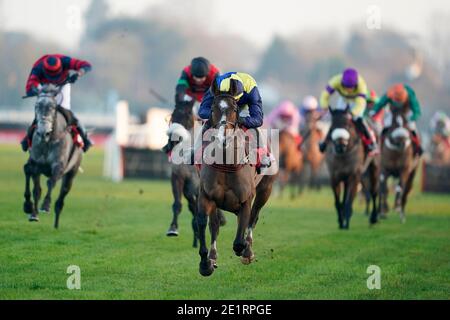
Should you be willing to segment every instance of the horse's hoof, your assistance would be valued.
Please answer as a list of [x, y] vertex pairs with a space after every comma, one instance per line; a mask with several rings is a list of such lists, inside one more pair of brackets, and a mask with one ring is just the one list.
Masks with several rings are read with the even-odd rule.
[[50, 210], [49, 209], [41, 208], [40, 210], [39, 208], [39, 213], [49, 214], [50, 212]]
[[250, 257], [246, 257], [242, 256], [240, 259], [242, 264], [247, 265], [253, 262], [255, 258], [255, 256], [253, 253]]
[[244, 252], [244, 250], [248, 247], [248, 243], [247, 245], [239, 243], [238, 244], [234, 244], [233, 247], [234, 253], [235, 251], [236, 256], [242, 256]]
[[218, 268], [217, 261], [215, 259], [211, 259], [212, 267], [213, 265], [214, 269], [217, 269]]
[[25, 202], [23, 206], [23, 209], [24, 213], [29, 214], [33, 213], [33, 210], [32, 203], [29, 203]]
[[175, 237], [179, 235], [177, 234], [179, 234], [177, 229], [176, 228], [172, 229], [172, 228], [168, 230], [166, 234], [166, 235], [170, 237]]
[[201, 261], [200, 264], [199, 271], [202, 276], [206, 277], [211, 275], [214, 271], [215, 270], [211, 260], [208, 260], [206, 264], [207, 265], [203, 265], [203, 264]]
[[29, 222], [38, 222], [39, 220], [39, 218], [37, 216], [29, 215]]

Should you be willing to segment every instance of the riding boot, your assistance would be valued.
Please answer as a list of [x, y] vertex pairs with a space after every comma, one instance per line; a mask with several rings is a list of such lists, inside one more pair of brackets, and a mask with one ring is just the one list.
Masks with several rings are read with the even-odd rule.
[[27, 132], [25, 136], [21, 141], [20, 143], [23, 151], [25, 152], [28, 151], [29, 147], [31, 144], [32, 138], [37, 121], [34, 119], [31, 125], [27, 130]]
[[413, 145], [414, 153], [420, 156], [423, 154], [423, 149], [421, 146], [420, 139], [416, 131], [415, 130], [411, 130], [411, 139], [413, 143]]
[[367, 126], [363, 120], [363, 118], [358, 118], [353, 120], [354, 123], [357, 131], [362, 139], [365, 146], [366, 150], [369, 154], [374, 154], [377, 150], [377, 146], [376, 142], [373, 138], [368, 129]]
[[327, 133], [326, 137], [325, 138], [322, 142], [319, 143], [319, 149], [321, 153], [325, 153], [328, 142], [331, 140], [331, 131], [330, 129]]
[[86, 131], [72, 111], [68, 109], [66, 109], [60, 106], [58, 106], [58, 110], [65, 118], [68, 124], [71, 125], [75, 126], [83, 141], [84, 146], [83, 147], [83, 151], [86, 152], [93, 144], [94, 143], [90, 140]]
[[262, 138], [261, 140], [261, 134], [259, 130], [259, 128], [255, 128], [257, 145], [257, 150], [260, 160], [260, 164], [259, 168], [269, 168], [271, 165], [271, 159], [269, 151], [263, 140]]

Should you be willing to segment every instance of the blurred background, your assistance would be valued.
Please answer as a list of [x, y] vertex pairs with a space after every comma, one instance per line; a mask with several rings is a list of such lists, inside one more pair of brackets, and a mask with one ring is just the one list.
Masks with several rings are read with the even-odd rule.
[[[329, 78], [347, 66], [357, 67], [371, 87], [381, 94], [393, 82], [407, 82], [415, 89], [423, 107], [423, 125], [437, 109], [449, 110], [450, 86], [450, 3], [444, 0], [412, 1], [301, 1], [280, 0], [276, 1], [198, 0], [136, 0], [132, 1], [108, 0], [20, 0], [1, 0], [0, 8], [0, 110], [29, 108], [32, 102], [20, 100], [32, 64], [44, 53], [63, 53], [91, 61], [94, 71], [77, 84], [73, 90], [73, 109], [78, 113], [108, 114], [115, 99], [127, 99], [132, 113], [142, 117], [151, 105], [171, 109], [175, 85], [183, 67], [195, 56], [205, 56], [223, 71], [238, 70], [254, 75], [261, 89], [266, 113], [282, 99], [288, 98], [299, 104], [302, 97], [308, 94], [319, 95]], [[158, 100], [152, 91], [164, 97], [168, 102]]]

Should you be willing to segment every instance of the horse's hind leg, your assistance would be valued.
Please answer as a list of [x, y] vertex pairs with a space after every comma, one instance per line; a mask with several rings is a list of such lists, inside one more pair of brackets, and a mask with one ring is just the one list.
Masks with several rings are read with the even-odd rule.
[[51, 198], [51, 193], [52, 189], [51, 185], [51, 181], [49, 178], [47, 181], [47, 193], [45, 197], [42, 206], [41, 204], [40, 212], [44, 213], [48, 213], [50, 212]]
[[34, 197], [33, 209], [31, 215], [29, 216], [29, 220], [30, 222], [35, 221], [39, 221], [38, 214], [38, 206], [41, 195], [40, 176], [39, 174], [33, 174], [32, 178], [33, 180], [33, 199]]
[[206, 197], [201, 189], [200, 192], [198, 201], [197, 220], [199, 241], [200, 243], [199, 254], [201, 258], [199, 267], [199, 271], [202, 276], [210, 276], [214, 271], [214, 267], [211, 261], [208, 256], [208, 249], [206, 245], [206, 229], [208, 222], [208, 216], [214, 213], [216, 209], [215, 203], [206, 198]]
[[405, 207], [406, 207], [407, 199], [408, 195], [412, 188], [413, 182], [415, 175], [416, 170], [413, 170], [408, 177], [407, 181], [405, 185], [404, 191], [402, 195], [401, 204], [401, 212], [400, 214], [401, 218], [401, 222], [404, 223], [406, 222]]
[[215, 269], [216, 267], [217, 269], [217, 240], [219, 232], [220, 226], [220, 220], [219, 215], [220, 211], [216, 210], [210, 217], [209, 222], [209, 226], [211, 237], [211, 249], [210, 249], [208, 258], [210, 259]]
[[55, 215], [54, 228], [58, 229], [59, 223], [59, 217], [61, 213], [64, 206], [64, 200], [67, 195], [69, 192], [72, 186], [75, 175], [76, 176], [78, 169], [79, 166], [75, 166], [72, 170], [68, 172], [63, 176], [62, 180], [60, 193], [56, 202], [55, 203]]
[[243, 264], [247, 264], [251, 263], [254, 259], [254, 254], [252, 249], [253, 241], [253, 231], [255, 228], [259, 218], [259, 214], [261, 209], [266, 203], [271, 195], [274, 177], [270, 176], [265, 176], [261, 182], [258, 185], [256, 189], [256, 196], [251, 209], [251, 213], [248, 227], [247, 232], [246, 240], [249, 244], [242, 254], [241, 261]]
[[251, 204], [252, 200], [251, 198], [246, 201], [242, 203], [238, 213], [238, 227], [236, 233], [235, 239], [233, 243], [233, 250], [237, 256], [242, 256], [244, 250], [250, 245], [245, 238], [245, 234], [249, 225], [251, 210]]
[[171, 179], [172, 191], [174, 197], [174, 201], [172, 207], [173, 214], [173, 218], [171, 223], [169, 229], [166, 234], [168, 236], [178, 236], [178, 217], [182, 209], [182, 195], [183, 189], [184, 179], [175, 174], [172, 173]]
[[188, 207], [192, 214], [192, 223], [191, 221], [193, 232], [193, 246], [194, 248], [198, 247], [197, 241], [198, 239], [197, 213], [197, 207], [198, 187], [190, 180], [189, 180], [185, 182], [183, 191], [184, 195], [188, 202]]
[[31, 200], [30, 182], [31, 178], [31, 164], [27, 162], [24, 166], [25, 180], [25, 189], [24, 196], [25, 200], [23, 205], [23, 209], [26, 214], [32, 214], [33, 212], [33, 204]]

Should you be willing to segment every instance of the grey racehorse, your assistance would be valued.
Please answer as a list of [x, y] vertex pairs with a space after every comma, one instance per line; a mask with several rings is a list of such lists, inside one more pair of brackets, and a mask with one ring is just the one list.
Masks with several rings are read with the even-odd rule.
[[[55, 216], [54, 227], [58, 229], [59, 217], [64, 205], [64, 200], [71, 188], [74, 179], [79, 169], [82, 158], [82, 149], [74, 144], [71, 133], [71, 129], [66, 119], [58, 109], [56, 99], [61, 87], [50, 84], [44, 86], [38, 95], [35, 107], [35, 113], [37, 125], [32, 138], [32, 147], [30, 150], [30, 156], [27, 162], [24, 166], [24, 171], [26, 179], [25, 192], [24, 212], [29, 214], [29, 221], [38, 221], [38, 206], [41, 194], [40, 177], [42, 174], [48, 177], [47, 183], [48, 191], [40, 208], [41, 212], [50, 212], [51, 193], [58, 180], [62, 178], [61, 190], [58, 198], [55, 204]], [[33, 181], [33, 201], [31, 200], [30, 183], [31, 178]]]

